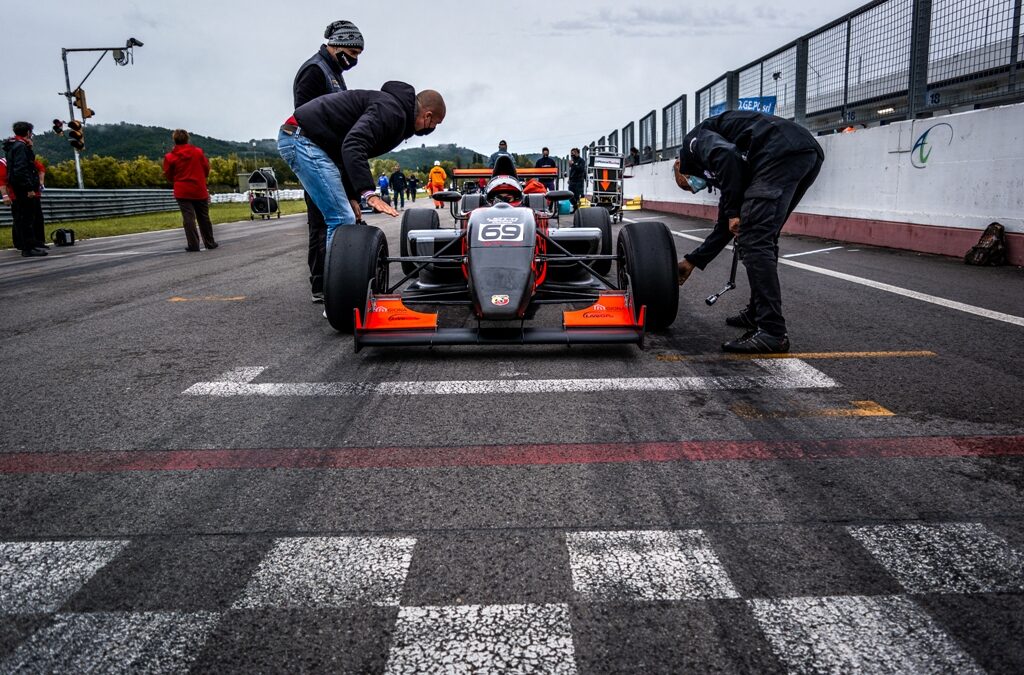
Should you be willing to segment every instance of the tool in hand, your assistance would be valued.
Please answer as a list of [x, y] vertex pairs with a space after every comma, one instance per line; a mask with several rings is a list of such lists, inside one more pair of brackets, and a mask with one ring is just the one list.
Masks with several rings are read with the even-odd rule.
[[734, 239], [733, 244], [733, 255], [729, 280], [723, 288], [717, 293], [707, 297], [705, 301], [708, 306], [714, 305], [723, 294], [736, 288], [736, 276], [738, 263], [739, 251], [738, 239]]

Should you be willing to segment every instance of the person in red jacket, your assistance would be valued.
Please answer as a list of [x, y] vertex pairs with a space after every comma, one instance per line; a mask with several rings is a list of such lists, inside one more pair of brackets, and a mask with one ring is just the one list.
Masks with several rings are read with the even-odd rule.
[[214, 238], [212, 224], [209, 215], [209, 194], [207, 186], [207, 177], [210, 171], [210, 165], [202, 150], [190, 144], [188, 131], [177, 129], [171, 134], [175, 145], [174, 149], [165, 156], [163, 166], [164, 175], [173, 185], [173, 192], [183, 216], [183, 225], [187, 241], [186, 252], [199, 252], [199, 239], [200, 235], [206, 249], [210, 250], [219, 247]]

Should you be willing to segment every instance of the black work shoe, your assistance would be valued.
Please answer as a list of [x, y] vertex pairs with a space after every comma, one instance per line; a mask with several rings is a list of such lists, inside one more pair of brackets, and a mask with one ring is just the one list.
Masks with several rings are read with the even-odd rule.
[[746, 309], [740, 311], [738, 315], [726, 318], [725, 323], [729, 326], [751, 330], [756, 330], [757, 326], [756, 323], [748, 313]]
[[218, 248], [219, 244], [215, 243], [209, 245], [205, 245], [207, 250], [212, 250]]
[[789, 351], [790, 345], [787, 335], [779, 336], [772, 335], [762, 330], [756, 330], [745, 334], [739, 338], [727, 342], [722, 345], [722, 349], [727, 352], [752, 354], [761, 353], [784, 353]]
[[24, 250], [23, 250], [21, 255], [24, 257], [42, 257], [48, 255], [48, 253], [46, 250], [38, 248], [33, 248]]
[[186, 247], [184, 250], [187, 252], [198, 252], [201, 250], [197, 247]]

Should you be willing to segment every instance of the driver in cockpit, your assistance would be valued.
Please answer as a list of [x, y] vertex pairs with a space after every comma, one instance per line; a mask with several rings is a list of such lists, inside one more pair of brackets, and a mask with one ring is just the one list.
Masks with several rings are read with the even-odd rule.
[[495, 204], [501, 202], [509, 204], [513, 206], [517, 206], [522, 202], [523, 196], [523, 191], [519, 182], [516, 178], [509, 176], [496, 176], [488, 182], [486, 190], [486, 199], [491, 204]]

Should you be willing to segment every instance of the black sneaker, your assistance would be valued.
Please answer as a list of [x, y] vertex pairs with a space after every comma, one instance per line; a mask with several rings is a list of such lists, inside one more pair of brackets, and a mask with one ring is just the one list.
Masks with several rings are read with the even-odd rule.
[[787, 353], [791, 347], [787, 335], [779, 336], [772, 335], [762, 330], [750, 331], [739, 338], [723, 343], [722, 348], [725, 352], [756, 354], [761, 353]]
[[738, 315], [726, 318], [725, 321], [726, 325], [733, 327], [742, 328], [749, 330], [756, 330], [757, 326], [755, 321], [748, 313], [747, 309], [742, 309]]

